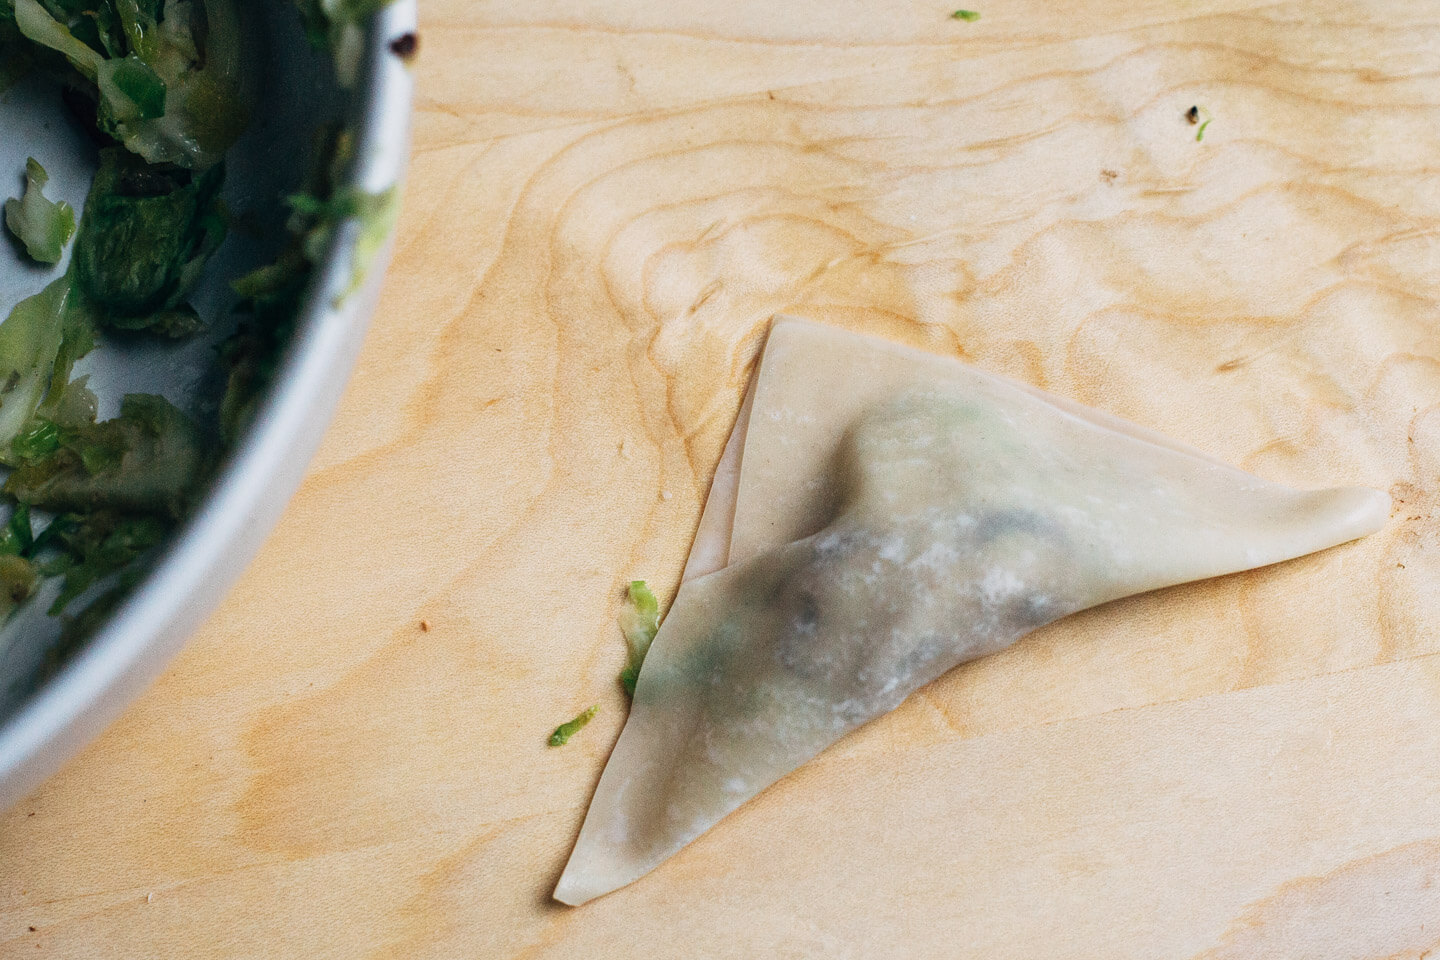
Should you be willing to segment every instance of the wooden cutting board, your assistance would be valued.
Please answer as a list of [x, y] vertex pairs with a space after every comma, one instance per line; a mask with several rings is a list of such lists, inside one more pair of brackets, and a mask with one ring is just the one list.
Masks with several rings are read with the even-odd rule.
[[[253, 568], [160, 682], [95, 745], [0, 823], [0, 956], [242, 958], [1095, 958], [1420, 957], [1440, 947], [1440, 533], [1434, 518], [1440, 443], [1440, 1], [985, 0], [980, 22], [957, 21], [939, 0], [731, 0], [723, 4], [637, 0], [426, 0], [415, 156], [395, 264], [358, 372], [308, 481]], [[624, 713], [616, 616], [624, 581], [645, 576], [669, 599], [768, 317], [780, 310], [872, 332], [965, 359], [1135, 420], [1273, 479], [1304, 486], [1362, 482], [1395, 494], [1393, 521], [1371, 539], [1278, 567], [1133, 598], [1059, 622], [1001, 655], [953, 672], [774, 787], [640, 883], [577, 910], [547, 901]], [[599, 718], [563, 750], [544, 746], [555, 724], [598, 701]], [[1195, 104], [1213, 118], [1201, 142], [1182, 114]]]

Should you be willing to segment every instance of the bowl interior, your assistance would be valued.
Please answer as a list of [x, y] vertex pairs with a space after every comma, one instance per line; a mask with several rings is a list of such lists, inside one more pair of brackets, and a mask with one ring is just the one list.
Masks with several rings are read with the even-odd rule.
[[[75, 375], [87, 374], [100, 402], [100, 417], [113, 416], [124, 393], [161, 393], [205, 423], [213, 419], [224, 385], [215, 350], [237, 327], [230, 281], [271, 259], [287, 241], [285, 196], [297, 189], [314, 160], [320, 126], [341, 120], [346, 99], [335, 83], [327, 56], [310, 48], [289, 0], [240, 4], [246, 27], [251, 124], [227, 156], [223, 198], [232, 220], [226, 240], [209, 265], [204, 280], [190, 300], [208, 325], [195, 337], [174, 343], [147, 336], [102, 335], [95, 350], [77, 365]], [[0, 96], [0, 183], [0, 196], [20, 195], [26, 158], [36, 157], [51, 176], [45, 195], [70, 202], [79, 217], [97, 162], [97, 147], [85, 124], [65, 109], [57, 82], [32, 73]], [[0, 726], [55, 673], [60, 624], [45, 612], [59, 585], [52, 582], [0, 630]], [[0, 319], [20, 300], [36, 293], [64, 271], [68, 258], [54, 267], [41, 267], [29, 260], [7, 233], [0, 245]]]

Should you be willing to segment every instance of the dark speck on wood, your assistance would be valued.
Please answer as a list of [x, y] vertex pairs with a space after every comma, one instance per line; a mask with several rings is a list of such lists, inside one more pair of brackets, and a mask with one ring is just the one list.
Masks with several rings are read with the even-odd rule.
[[390, 51], [407, 62], [417, 54], [419, 44], [418, 35], [413, 32], [409, 32], [397, 38], [390, 43]]

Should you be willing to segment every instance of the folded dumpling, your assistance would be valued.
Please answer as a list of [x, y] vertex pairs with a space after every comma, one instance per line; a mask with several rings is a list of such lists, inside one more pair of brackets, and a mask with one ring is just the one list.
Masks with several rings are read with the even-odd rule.
[[1082, 609], [1137, 592], [1275, 563], [1366, 535], [1385, 523], [1390, 498], [1367, 488], [1296, 491], [1244, 473], [1140, 427], [943, 358], [838, 329], [777, 319], [711, 492], [683, 584], [639, 674], [632, 712], [603, 774], [555, 898], [580, 904], [641, 877], [748, 799], [855, 727], [898, 706], [910, 693], [962, 662], [1001, 650], [1035, 628]]

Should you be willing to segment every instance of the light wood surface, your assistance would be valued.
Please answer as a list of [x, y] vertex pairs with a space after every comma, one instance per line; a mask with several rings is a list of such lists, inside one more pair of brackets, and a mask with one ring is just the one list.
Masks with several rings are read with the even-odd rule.
[[[906, 0], [737, 0], [721, 4], [635, 0], [425, 0], [415, 156], [395, 263], [357, 374], [307, 482], [253, 568], [168, 672], [102, 739], [0, 822], [0, 956], [247, 958], [903, 957], [1092, 958], [1422, 957], [1440, 948], [1440, 533], [1433, 518], [1440, 444], [1440, 2], [1244, 2], [992, 0], [978, 24], [949, 20], [950, 6]], [[1395, 518], [1374, 538], [1279, 567], [1134, 598], [1059, 622], [1005, 653], [954, 672], [784, 780], [643, 881], [578, 910], [547, 902], [625, 710], [616, 614], [624, 581], [644, 576], [669, 597], [768, 317], [783, 310], [942, 351], [1135, 420], [1272, 479], [1307, 486], [1363, 482], [1396, 495]], [[563, 750], [545, 747], [548, 731], [594, 701], [601, 714]], [[1181, 114], [1195, 103], [1214, 116], [1202, 143]]]

